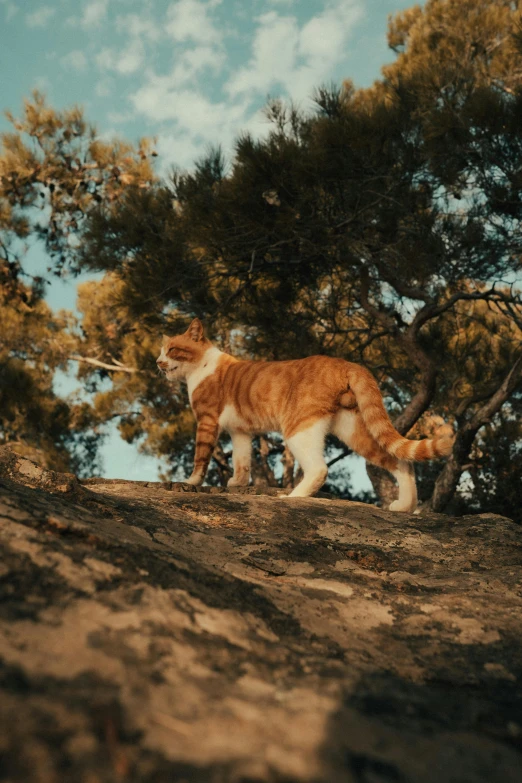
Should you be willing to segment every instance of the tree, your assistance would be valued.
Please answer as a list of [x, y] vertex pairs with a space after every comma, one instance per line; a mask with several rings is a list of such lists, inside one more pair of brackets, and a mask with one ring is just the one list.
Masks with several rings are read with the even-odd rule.
[[131, 145], [119, 142], [107, 143], [99, 139], [94, 128], [86, 123], [79, 108], [56, 113], [37, 91], [25, 105], [21, 120], [9, 115], [14, 131], [0, 136], [0, 440], [58, 470], [73, 470], [81, 474], [98, 469], [97, 448], [101, 440], [93, 410], [85, 400], [63, 399], [54, 391], [53, 383], [57, 369], [66, 369], [69, 359], [84, 360], [78, 354], [78, 336], [75, 320], [66, 313], [54, 314], [44, 301], [46, 274], [31, 276], [23, 269], [28, 240], [42, 242], [51, 260], [48, 272], [63, 273], [74, 266], [75, 251], [85, 218], [93, 206], [104, 201], [107, 208], [114, 204], [128, 185], [142, 186], [152, 180], [150, 157], [154, 154], [149, 142], [142, 141], [136, 150]]
[[184, 389], [172, 390], [159, 373], [156, 366], [158, 334], [156, 330], [150, 328], [131, 312], [124, 299], [125, 284], [117, 275], [109, 273], [101, 282], [87, 282], [78, 287], [78, 308], [82, 316], [82, 338], [79, 377], [85, 384], [88, 391], [94, 395], [93, 414], [100, 426], [111, 420], [116, 420], [121, 435], [128, 443], [139, 442], [142, 452], [168, 458], [176, 454], [175, 469], [186, 467], [191, 455], [191, 442], [195, 430], [192, 416], [187, 406], [188, 400]]
[[[57, 269], [104, 271], [103, 282], [90, 284], [80, 303], [84, 315], [82, 344], [74, 354], [88, 388], [94, 391], [97, 422], [118, 418], [121, 433], [152, 453], [169, 455], [173, 472], [190, 457], [192, 431], [183, 394], [174, 394], [152, 373], [159, 331], [176, 332], [193, 314], [203, 318], [220, 344], [241, 355], [284, 359], [323, 352], [365, 362], [377, 374], [397, 428], [403, 433], [430, 427], [424, 413], [441, 415], [453, 422], [457, 430], [454, 454], [437, 476], [432, 468], [421, 469], [421, 492], [436, 510], [452, 503], [463, 472], [474, 482], [484, 473], [483, 449], [495, 449], [496, 430], [517, 460], [519, 429], [505, 425], [519, 405], [522, 370], [520, 355], [522, 308], [517, 278], [520, 272], [522, 188], [522, 111], [520, 14], [513, 2], [480, 0], [431, 0], [390, 20], [389, 42], [397, 57], [371, 89], [355, 90], [352, 84], [317, 90], [317, 111], [307, 115], [276, 100], [267, 107], [273, 130], [264, 140], [240, 137], [230, 166], [217, 149], [198, 162], [192, 172], [176, 172], [167, 182], [153, 178], [147, 148], [108, 147], [102, 157], [84, 140], [64, 139], [63, 123], [77, 121], [63, 114], [59, 131], [41, 115], [36, 123], [26, 116], [24, 129], [35, 141], [39, 156], [23, 189], [10, 177], [6, 189], [10, 224], [27, 231], [42, 161], [57, 159], [60, 178], [74, 177], [44, 237]], [[267, 438], [258, 444], [259, 474], [275, 481], [283, 444]], [[226, 450], [216, 454], [215, 480], [225, 480], [228, 468]], [[84, 145], [80, 169], [63, 152], [65, 144]], [[371, 472], [374, 485], [383, 498], [391, 491], [381, 475]], [[24, 162], [19, 140], [10, 140], [8, 152]], [[87, 192], [79, 207], [76, 187]]]
[[80, 400], [61, 398], [53, 389], [55, 370], [65, 368], [67, 352], [75, 346], [72, 319], [66, 313], [54, 314], [42, 299], [38, 287], [31, 288], [18, 280], [15, 267], [6, 274], [0, 266], [0, 443], [10, 445], [14, 450], [55, 470], [72, 471], [83, 476], [98, 470], [97, 451], [99, 436], [93, 429], [95, 422], [88, 404]]
[[493, 421], [481, 429], [472, 449], [471, 459], [466, 467], [469, 472], [470, 487], [469, 496], [466, 502], [467, 507], [477, 511], [509, 515], [517, 522], [522, 523], [522, 516], [520, 510], [520, 466], [522, 462], [522, 417], [521, 402], [519, 397], [503, 408]]
[[98, 137], [96, 129], [85, 121], [82, 110], [78, 107], [59, 112], [48, 106], [43, 95], [36, 90], [31, 100], [25, 100], [23, 116], [17, 119], [8, 111], [6, 115], [13, 126], [13, 132], [0, 134], [0, 212], [4, 246], [15, 237], [24, 240], [29, 234], [42, 240], [53, 262], [53, 271], [59, 272], [67, 268], [74, 268], [75, 250], [82, 227], [92, 207], [103, 202], [107, 208], [115, 204], [127, 186], [146, 187], [154, 180], [150, 158], [156, 155], [149, 140], [142, 139], [136, 149], [130, 144], [116, 140], [106, 143]]
[[[378, 375], [400, 433], [410, 432], [428, 409], [452, 418], [457, 428], [455, 453], [437, 479], [430, 503], [438, 510], [450, 503], [481, 428], [494, 423], [506, 404], [518, 399], [522, 374], [520, 355], [521, 300], [516, 281], [520, 266], [520, 222], [522, 203], [521, 69], [520, 16], [513, 3], [476, 0], [432, 0], [423, 8], [414, 8], [390, 21], [389, 43], [399, 54], [371, 89], [356, 91], [348, 81], [341, 90], [323, 89], [317, 92], [317, 111], [309, 117], [276, 101], [266, 108], [274, 127], [265, 140], [240, 137], [229, 171], [219, 150], [199, 162], [192, 173], [176, 173], [169, 183], [156, 183], [145, 192], [129, 187], [115, 210], [98, 209], [92, 213], [79, 255], [81, 265], [118, 275], [125, 289], [121, 296], [145, 328], [169, 327], [170, 313], [200, 316], [240, 354], [278, 358], [324, 352], [364, 361]], [[382, 478], [373, 474], [375, 486], [384, 494]]]

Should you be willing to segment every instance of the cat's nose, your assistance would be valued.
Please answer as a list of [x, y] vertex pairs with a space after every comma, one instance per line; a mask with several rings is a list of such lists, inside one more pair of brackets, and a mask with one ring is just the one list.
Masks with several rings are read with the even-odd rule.
[[157, 359], [157, 364], [159, 368], [163, 369], [167, 368], [168, 365], [167, 362], [166, 362], [161, 359]]

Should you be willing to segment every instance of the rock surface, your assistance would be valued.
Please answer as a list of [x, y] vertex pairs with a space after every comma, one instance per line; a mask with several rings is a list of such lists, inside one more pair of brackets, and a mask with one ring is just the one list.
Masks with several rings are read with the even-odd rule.
[[14, 783], [73, 783], [276, 782], [432, 783], [520, 782], [522, 765], [522, 570], [521, 528], [495, 514], [454, 518], [388, 513], [371, 506], [327, 499], [288, 500], [254, 493], [190, 492], [188, 486], [93, 480], [88, 483], [43, 469], [0, 448], [0, 779]]

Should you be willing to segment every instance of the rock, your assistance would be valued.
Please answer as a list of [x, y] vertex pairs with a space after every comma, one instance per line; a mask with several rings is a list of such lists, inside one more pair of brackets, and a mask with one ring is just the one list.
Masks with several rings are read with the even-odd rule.
[[0, 779], [14, 783], [217, 782], [240, 781], [342, 783], [520, 781], [522, 740], [522, 614], [521, 529], [498, 514], [453, 518], [435, 514], [392, 514], [364, 504], [321, 498], [299, 500], [248, 492], [188, 491], [168, 482], [82, 481], [43, 469], [0, 448]]
[[16, 477], [16, 480], [25, 485], [45, 488], [49, 491], [68, 493], [77, 491], [79, 487], [78, 479], [73, 474], [65, 473], [59, 473], [46, 469], [24, 457], [17, 454], [6, 446], [0, 446], [0, 476]]

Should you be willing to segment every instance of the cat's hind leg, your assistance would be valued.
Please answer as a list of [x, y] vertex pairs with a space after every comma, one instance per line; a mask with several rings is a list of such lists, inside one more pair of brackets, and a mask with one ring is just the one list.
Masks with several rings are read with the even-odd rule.
[[233, 475], [228, 481], [227, 486], [231, 487], [236, 486], [247, 486], [250, 480], [251, 458], [252, 444], [250, 435], [240, 432], [231, 432], [232, 447]]
[[398, 460], [397, 468], [392, 472], [397, 481], [399, 490], [398, 499], [392, 502], [389, 507], [389, 511], [413, 512], [417, 507], [418, 502], [417, 491], [414, 467], [413, 463], [403, 460]]
[[301, 466], [304, 475], [300, 483], [294, 488], [288, 497], [307, 497], [317, 492], [325, 482], [328, 473], [328, 469], [324, 457], [324, 444], [326, 433], [330, 430], [331, 417], [317, 419], [314, 423], [285, 439], [288, 447]]
[[388, 470], [397, 481], [399, 493], [397, 499], [390, 504], [389, 511], [413, 512], [417, 506], [417, 493], [414, 468], [412, 463], [404, 460], [399, 460], [381, 448], [368, 431], [359, 413], [355, 411], [342, 410], [337, 413], [334, 418], [331, 431], [335, 435], [351, 449], [373, 464]]

